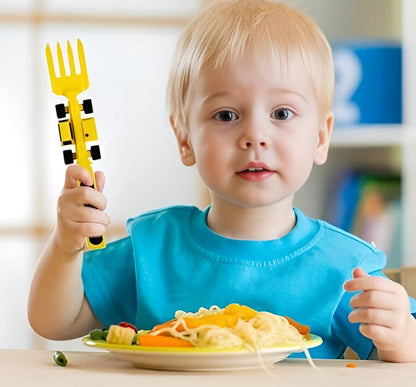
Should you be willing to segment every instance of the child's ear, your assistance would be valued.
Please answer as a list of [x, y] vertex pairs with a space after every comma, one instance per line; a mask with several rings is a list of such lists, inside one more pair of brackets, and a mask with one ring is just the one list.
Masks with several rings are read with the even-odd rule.
[[172, 117], [170, 117], [170, 123], [174, 131], [177, 142], [180, 155], [182, 162], [185, 166], [191, 166], [195, 164], [195, 158], [193, 150], [187, 131], [179, 129], [175, 123]]
[[334, 121], [334, 117], [333, 112], [330, 112], [325, 118], [320, 129], [318, 133], [318, 142], [315, 154], [314, 161], [315, 165], [321, 165], [325, 163], [327, 159], [330, 142], [333, 126]]

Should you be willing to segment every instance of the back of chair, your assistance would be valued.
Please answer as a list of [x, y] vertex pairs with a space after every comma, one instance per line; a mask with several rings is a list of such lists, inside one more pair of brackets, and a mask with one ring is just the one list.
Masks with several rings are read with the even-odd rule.
[[401, 283], [405, 288], [410, 296], [414, 298], [416, 298], [416, 267], [405, 267], [401, 269]]
[[413, 267], [403, 267], [399, 269], [385, 269], [384, 274], [392, 280], [399, 283], [403, 285], [406, 290], [411, 297], [416, 298], [416, 267], [412, 266]]

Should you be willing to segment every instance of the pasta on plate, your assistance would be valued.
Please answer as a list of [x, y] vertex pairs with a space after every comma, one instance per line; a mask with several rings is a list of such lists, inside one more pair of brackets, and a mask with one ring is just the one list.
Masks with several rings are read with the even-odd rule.
[[92, 330], [88, 337], [82, 338], [83, 344], [111, 351], [117, 356], [132, 363], [138, 367], [156, 369], [201, 370], [218, 370], [263, 367], [283, 359], [293, 352], [303, 351], [312, 366], [314, 365], [307, 349], [321, 345], [322, 338], [309, 333], [309, 327], [301, 324], [289, 318], [266, 312], [259, 312], [245, 305], [231, 304], [223, 308], [214, 305], [207, 309], [202, 307], [196, 312], [177, 311], [173, 319], [156, 326], [149, 330], [139, 330], [130, 323], [122, 322], [117, 325], [111, 325], [108, 330]]

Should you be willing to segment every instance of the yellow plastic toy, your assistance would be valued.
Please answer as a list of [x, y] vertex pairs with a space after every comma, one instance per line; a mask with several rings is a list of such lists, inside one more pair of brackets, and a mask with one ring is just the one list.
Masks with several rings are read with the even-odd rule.
[[[84, 100], [80, 105], [77, 99], [78, 94], [89, 88], [89, 82], [86, 65], [83, 47], [81, 42], [78, 38], [77, 47], [80, 69], [79, 75], [76, 71], [73, 52], [69, 40], [67, 43], [67, 50], [69, 69], [69, 75], [66, 74], [65, 66], [61, 48], [57, 42], [57, 53], [60, 76], [56, 76], [51, 49], [48, 43], [46, 47], [46, 55], [52, 90], [55, 94], [65, 96], [68, 100], [67, 107], [63, 103], [56, 105], [56, 111], [59, 122], [58, 123], [61, 145], [67, 148], [63, 152], [65, 164], [70, 164], [75, 161], [89, 171], [94, 181], [92, 188], [97, 189], [94, 173], [90, 159], [95, 160], [101, 158], [99, 145], [92, 145], [88, 148], [87, 143], [93, 141], [97, 141], [98, 137], [94, 118], [85, 116], [93, 112], [91, 99]], [[104, 248], [106, 244], [104, 236], [88, 238], [86, 242], [89, 249], [97, 249]], [[82, 110], [84, 114], [84, 119], [81, 114]]]

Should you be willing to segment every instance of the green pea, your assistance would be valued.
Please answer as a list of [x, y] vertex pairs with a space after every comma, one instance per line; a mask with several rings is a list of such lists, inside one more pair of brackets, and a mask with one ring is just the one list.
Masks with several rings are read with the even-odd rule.
[[55, 351], [53, 356], [54, 358], [55, 363], [60, 366], [65, 367], [67, 364], [67, 360], [63, 352], [59, 351]]

